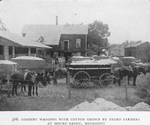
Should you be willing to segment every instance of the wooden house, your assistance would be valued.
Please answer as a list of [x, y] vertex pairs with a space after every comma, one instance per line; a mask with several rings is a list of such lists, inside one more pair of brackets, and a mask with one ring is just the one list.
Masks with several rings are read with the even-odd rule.
[[42, 38], [43, 42], [47, 45], [53, 47], [53, 49], [52, 49], [48, 52], [46, 52], [52, 56], [53, 56], [54, 52], [58, 52], [59, 57], [60, 56], [64, 56], [66, 59], [68, 56], [75, 55], [80, 55], [85, 56], [87, 53], [87, 39], [88, 29], [88, 25], [25, 25], [22, 31], [22, 35], [27, 38], [34, 38], [35, 40], [39, 40], [37, 39]]
[[15, 57], [24, 55], [25, 56], [36, 56], [37, 52], [37, 51], [38, 48], [42, 49], [49, 48], [51, 48], [47, 46], [41, 43], [40, 43], [33, 41], [30, 40], [18, 35], [17, 34], [6, 31], [4, 31], [0, 30], [0, 60], [8, 60]]
[[130, 45], [126, 47], [125, 48], [125, 56], [132, 56], [138, 59], [141, 59], [146, 61], [150, 61], [150, 43], [148, 42], [143, 42], [141, 43], [135, 43]]
[[109, 47], [109, 55], [121, 57], [125, 55], [124, 50], [124, 46], [120, 44], [116, 45], [113, 45]]

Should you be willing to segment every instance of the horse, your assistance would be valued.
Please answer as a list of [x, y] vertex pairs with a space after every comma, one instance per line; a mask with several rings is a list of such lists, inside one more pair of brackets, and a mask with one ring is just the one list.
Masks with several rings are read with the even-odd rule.
[[51, 81], [52, 79], [54, 81], [54, 85], [57, 85], [57, 79], [64, 77], [66, 78], [66, 83], [67, 81], [67, 68], [57, 68], [55, 69], [53, 74], [55, 74], [51, 77]]
[[10, 78], [12, 82], [12, 87], [13, 85], [12, 90], [12, 95], [16, 94], [17, 96], [17, 88], [20, 83], [21, 85], [21, 92], [23, 89], [23, 87], [26, 91], [25, 86], [27, 83], [28, 87], [28, 96], [31, 96], [31, 92], [34, 96], [34, 91], [36, 87], [36, 95], [38, 95], [38, 88], [36, 78], [37, 78], [37, 74], [34, 72], [32, 72], [28, 70], [28, 71], [21, 72], [19, 71], [12, 73]]
[[142, 72], [143, 75], [147, 75], [145, 74], [149, 72], [148, 70], [146, 71], [145, 67], [139, 66], [137, 66], [138, 69], [141, 75]]
[[120, 67], [122, 68], [116, 68], [114, 71], [114, 76], [118, 78], [116, 79], [115, 77], [114, 81], [114, 85], [118, 79], [119, 87], [121, 84], [121, 80], [124, 78], [122, 77], [126, 77], [127, 75], [128, 79], [128, 85], [130, 85], [130, 80], [132, 76], [133, 80], [133, 85], [136, 86], [136, 80], [137, 76], [141, 74], [142, 72], [145, 76], [146, 75], [146, 71], [145, 71], [144, 67], [131, 66], [130, 68]]

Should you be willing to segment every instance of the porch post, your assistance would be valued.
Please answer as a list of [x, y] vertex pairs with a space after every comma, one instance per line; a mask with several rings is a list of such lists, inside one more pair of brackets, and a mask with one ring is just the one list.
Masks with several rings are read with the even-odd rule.
[[9, 59], [9, 47], [8, 46], [4, 46], [4, 59], [7, 60]]
[[14, 59], [15, 57], [15, 48], [16, 47], [12, 46], [12, 55]]
[[31, 56], [31, 48], [28, 48], [28, 56]]

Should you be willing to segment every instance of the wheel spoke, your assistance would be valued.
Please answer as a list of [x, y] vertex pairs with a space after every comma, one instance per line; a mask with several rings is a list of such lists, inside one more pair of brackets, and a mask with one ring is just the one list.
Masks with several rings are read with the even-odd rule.
[[74, 81], [73, 84], [77, 87], [83, 87], [83, 88], [87, 86], [88, 86], [89, 80], [90, 82], [90, 77], [87, 72], [83, 71], [80, 71], [76, 73], [74, 77]]
[[100, 81], [101, 86], [106, 87], [112, 83], [113, 79], [111, 75], [107, 73], [105, 74], [103, 74], [100, 78], [99, 83]]

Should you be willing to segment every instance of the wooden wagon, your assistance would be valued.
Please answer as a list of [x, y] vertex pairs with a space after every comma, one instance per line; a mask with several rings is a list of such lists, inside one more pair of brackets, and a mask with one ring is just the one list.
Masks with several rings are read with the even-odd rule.
[[0, 60], [0, 91], [3, 91], [1, 90], [3, 86], [2, 82], [6, 82], [8, 83], [4, 85], [7, 85], [8, 96], [10, 96], [11, 85], [10, 82], [10, 76], [12, 72], [16, 70], [17, 66], [17, 63], [7, 60]]
[[70, 74], [73, 78], [73, 85], [78, 86], [82, 86], [86, 85], [92, 81], [92, 82], [94, 81], [98, 81], [98, 84], [102, 86], [106, 86], [112, 82], [113, 80], [112, 74], [113, 66], [113, 65], [117, 63], [117, 62], [114, 61], [110, 59], [104, 59], [100, 60], [96, 60], [98, 61], [94, 60], [82, 61], [74, 62], [70, 63], [69, 68]]
[[38, 57], [26, 56], [21, 56], [19, 57], [13, 58], [11, 59], [12, 61], [17, 63], [17, 69], [23, 71], [27, 69], [33, 71], [38, 72], [36, 73], [40, 73], [43, 72], [44, 74], [46, 67], [47, 69], [46, 64], [46, 63], [44, 59]]

